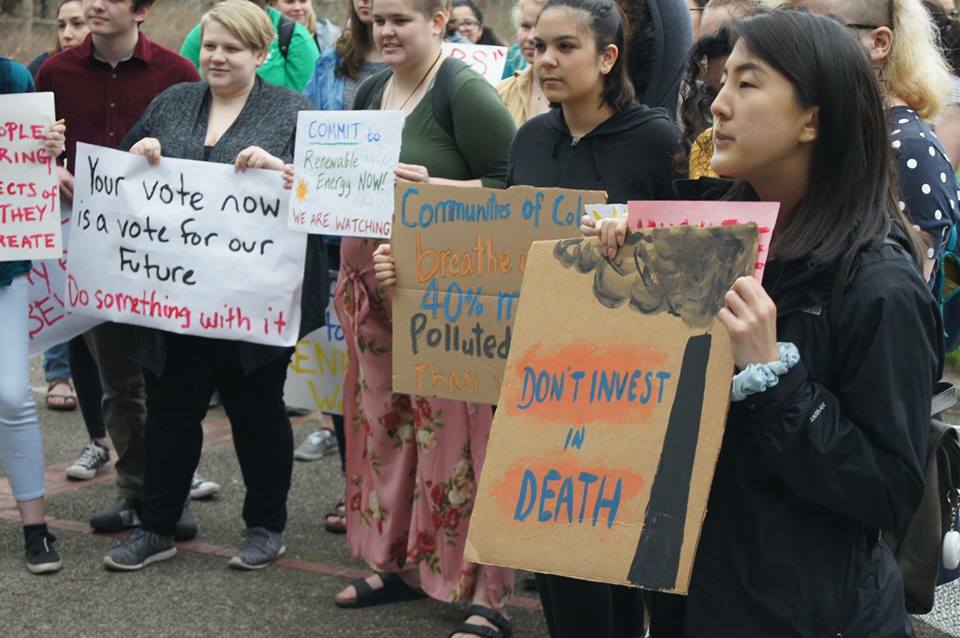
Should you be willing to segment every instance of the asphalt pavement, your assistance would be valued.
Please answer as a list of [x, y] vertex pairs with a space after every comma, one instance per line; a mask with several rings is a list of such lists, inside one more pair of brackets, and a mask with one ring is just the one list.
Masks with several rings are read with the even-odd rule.
[[[46, 454], [49, 526], [56, 536], [65, 567], [59, 574], [37, 577], [25, 571], [21, 528], [7, 482], [0, 473], [0, 634], [3, 638], [39, 636], [81, 638], [85, 637], [290, 636], [409, 637], [444, 638], [464, 619], [465, 606], [422, 601], [358, 610], [341, 610], [333, 605], [333, 595], [351, 580], [366, 573], [364, 565], [350, 558], [344, 538], [322, 531], [323, 515], [343, 491], [336, 452], [316, 462], [295, 464], [285, 540], [289, 553], [278, 563], [257, 573], [228, 570], [227, 561], [240, 541], [243, 524], [240, 514], [244, 490], [225, 415], [218, 409], [211, 410], [205, 423], [205, 446], [199, 471], [223, 487], [216, 499], [191, 503], [201, 529], [197, 540], [182, 544], [176, 558], [135, 573], [109, 573], [102, 568], [101, 557], [119, 539], [93, 534], [85, 521], [115, 497], [112, 469], [87, 482], [69, 481], [64, 470], [88, 440], [79, 411], [63, 413], [47, 411], [44, 407], [45, 389], [37, 359], [33, 361], [32, 374]], [[548, 634], [534, 594], [523, 592], [509, 608], [518, 638], [545, 638]], [[297, 443], [318, 425], [319, 414], [293, 420]], [[920, 638], [937, 638], [958, 634], [941, 633], [918, 621], [916, 625]], [[941, 624], [949, 628], [960, 616], [946, 609]]]

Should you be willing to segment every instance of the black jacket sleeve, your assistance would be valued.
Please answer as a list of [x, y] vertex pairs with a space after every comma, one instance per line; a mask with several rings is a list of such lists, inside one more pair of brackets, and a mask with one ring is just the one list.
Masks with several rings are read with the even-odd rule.
[[933, 387], [942, 370], [942, 334], [938, 309], [920, 277], [904, 259], [898, 264], [886, 259], [863, 267], [844, 295], [831, 364], [835, 377], [836, 394], [810, 375], [802, 360], [773, 388], [748, 399], [748, 423], [757, 438], [764, 463], [800, 497], [875, 529], [896, 529], [910, 519], [923, 493], [927, 438]]

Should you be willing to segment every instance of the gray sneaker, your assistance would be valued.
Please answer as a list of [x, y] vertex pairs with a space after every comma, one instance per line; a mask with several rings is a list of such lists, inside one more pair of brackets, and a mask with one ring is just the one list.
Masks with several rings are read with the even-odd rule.
[[238, 553], [229, 561], [228, 566], [235, 569], [248, 570], [258, 570], [267, 567], [276, 559], [284, 555], [286, 550], [282, 533], [273, 532], [261, 527], [253, 527], [245, 530], [245, 539], [238, 549]]
[[294, 454], [295, 459], [303, 461], [312, 461], [320, 459], [332, 450], [335, 450], [338, 446], [335, 435], [329, 430], [324, 429], [317, 431], [311, 433], [296, 450]]
[[104, 557], [104, 565], [108, 570], [127, 571], [133, 571], [138, 570], [152, 563], [166, 560], [173, 557], [177, 552], [173, 537], [162, 536], [139, 528], [132, 531], [127, 538], [108, 552]]

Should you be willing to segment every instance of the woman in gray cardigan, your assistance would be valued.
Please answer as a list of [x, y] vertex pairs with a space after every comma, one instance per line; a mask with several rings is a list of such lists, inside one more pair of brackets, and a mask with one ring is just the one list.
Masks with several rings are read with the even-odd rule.
[[[202, 446], [202, 421], [212, 392], [217, 389], [232, 426], [235, 446], [247, 490], [242, 514], [247, 527], [244, 541], [229, 566], [244, 569], [263, 569], [284, 552], [283, 533], [286, 522], [286, 501], [292, 475], [293, 437], [283, 400], [283, 388], [292, 348], [274, 347], [149, 330], [144, 332], [142, 353], [147, 391], [146, 460], [145, 492], [141, 514], [142, 526], [104, 556], [109, 569], [134, 570], [175, 555], [174, 528], [186, 500]], [[289, 89], [265, 84], [255, 75], [275, 34], [266, 14], [247, 0], [225, 0], [203, 17], [201, 64], [207, 82], [175, 85], [158, 96], [126, 137], [122, 147], [155, 163], [167, 157], [234, 164], [238, 172], [250, 168], [280, 169], [292, 159], [298, 111], [313, 109], [309, 100]], [[321, 237], [309, 236], [302, 299], [301, 336], [321, 326], [328, 296], [328, 272]], [[277, 172], [277, 189], [282, 188], [281, 173]]]

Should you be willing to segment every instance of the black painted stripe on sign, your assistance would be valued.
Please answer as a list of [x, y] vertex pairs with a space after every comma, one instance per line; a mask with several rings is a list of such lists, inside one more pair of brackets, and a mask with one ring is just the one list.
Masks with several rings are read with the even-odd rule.
[[707, 334], [689, 338], [685, 347], [676, 394], [669, 419], [662, 452], [645, 514], [644, 524], [628, 577], [629, 582], [635, 585], [655, 589], [675, 589], [682, 545], [690, 484], [696, 453], [712, 335]]

